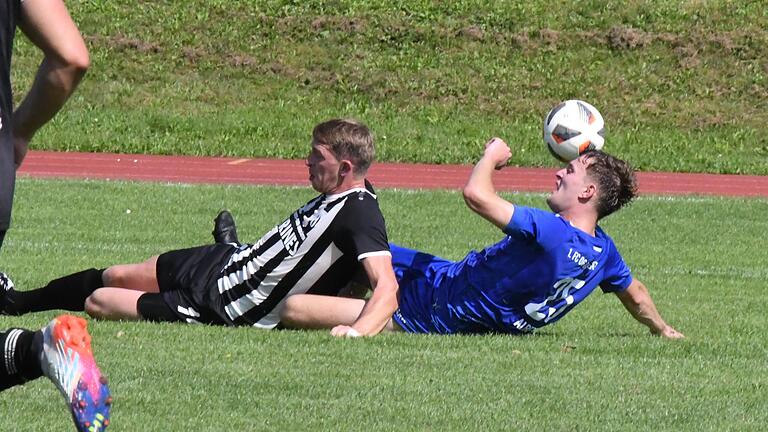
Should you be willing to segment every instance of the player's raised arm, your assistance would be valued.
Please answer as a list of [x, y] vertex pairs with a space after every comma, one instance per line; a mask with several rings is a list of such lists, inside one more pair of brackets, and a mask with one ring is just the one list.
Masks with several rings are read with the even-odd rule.
[[616, 294], [624, 306], [636, 320], [649, 328], [652, 334], [661, 336], [672, 339], [678, 339], [685, 336], [667, 324], [660, 315], [646, 287], [635, 278], [626, 290], [618, 292]]
[[335, 336], [369, 336], [377, 334], [385, 328], [398, 306], [397, 292], [398, 286], [392, 266], [391, 256], [387, 255], [369, 256], [361, 261], [369, 278], [373, 292], [372, 296], [365, 304], [360, 314], [351, 326], [340, 325], [333, 328], [331, 334]]
[[493, 172], [504, 167], [511, 156], [511, 151], [507, 144], [500, 138], [492, 138], [486, 145], [483, 156], [476, 164], [463, 190], [463, 197], [469, 208], [499, 228], [504, 229], [511, 220], [514, 210], [513, 204], [498, 196], [492, 181]]

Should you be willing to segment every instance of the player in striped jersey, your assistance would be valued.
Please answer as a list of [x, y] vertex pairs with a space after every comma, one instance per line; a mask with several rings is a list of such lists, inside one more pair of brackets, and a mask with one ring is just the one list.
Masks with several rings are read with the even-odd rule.
[[[605, 292], [615, 293], [631, 315], [655, 334], [674, 339], [684, 336], [666, 323], [659, 314], [645, 286], [632, 276], [612, 240], [597, 224], [600, 219], [619, 209], [634, 198], [636, 187], [635, 174], [626, 163], [602, 152], [587, 152], [556, 173], [556, 186], [547, 203], [554, 213], [512, 204], [497, 195], [492, 182], [492, 173], [506, 165], [512, 151], [501, 139], [496, 138], [488, 142], [483, 157], [476, 165], [464, 189], [466, 204], [475, 212], [502, 230], [507, 235], [501, 241], [478, 252], [472, 251], [461, 261], [453, 262], [422, 252], [391, 245], [394, 266], [399, 285], [399, 307], [386, 328], [416, 333], [527, 333], [559, 320], [599, 286]], [[363, 300], [341, 299], [309, 295], [291, 297], [283, 311], [283, 321], [287, 326], [318, 328], [348, 324], [365, 304]]]
[[312, 132], [311, 150], [306, 162], [312, 187], [321, 194], [295, 211], [253, 245], [216, 244], [168, 252], [151, 258], [143, 263], [112, 266], [104, 270], [91, 269], [54, 280], [44, 287], [29, 291], [8, 290], [0, 293], [0, 310], [10, 315], [49, 309], [85, 310], [90, 316], [106, 319], [135, 319], [194, 322], [227, 325], [244, 325], [271, 329], [279, 323], [279, 312], [288, 296], [299, 293], [336, 295], [358, 271], [364, 271], [374, 289], [371, 298], [352, 326], [333, 330], [333, 334], [375, 334], [382, 330], [397, 306], [397, 285], [392, 267], [384, 219], [372, 188], [367, 187], [365, 176], [374, 156], [374, 139], [368, 128], [358, 121], [334, 119], [317, 125]]

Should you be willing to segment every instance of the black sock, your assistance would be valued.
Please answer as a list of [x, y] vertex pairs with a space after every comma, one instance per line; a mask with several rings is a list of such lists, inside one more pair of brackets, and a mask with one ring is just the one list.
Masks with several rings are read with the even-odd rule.
[[84, 302], [95, 290], [104, 286], [102, 276], [104, 269], [98, 269], [92, 268], [53, 280], [44, 287], [28, 291], [14, 291], [9, 293], [6, 308], [8, 314], [19, 314], [57, 309], [62, 309], [72, 311], [84, 311]]
[[42, 370], [40, 364], [40, 356], [42, 348], [42, 331], [35, 332], [23, 329], [10, 329], [0, 334], [0, 391], [18, 385], [42, 376]]
[[0, 248], [2, 248], [2, 243], [3, 245], [4, 238], [6, 234], [6, 230], [0, 230]]

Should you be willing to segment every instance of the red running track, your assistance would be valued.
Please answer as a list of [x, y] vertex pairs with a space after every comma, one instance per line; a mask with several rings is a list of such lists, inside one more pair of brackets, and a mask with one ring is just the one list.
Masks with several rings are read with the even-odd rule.
[[[53, 178], [76, 178], [190, 183], [308, 185], [307, 170], [302, 160], [250, 159], [92, 153], [32, 151], [27, 156], [19, 172], [21, 176]], [[638, 174], [641, 194], [697, 194], [731, 196], [768, 197], [768, 176], [728, 175], [642, 172]], [[369, 179], [379, 188], [439, 189], [457, 189], [462, 187], [471, 170], [471, 166], [386, 163], [375, 163], [369, 173]], [[554, 170], [541, 168], [520, 168], [510, 167], [496, 173], [493, 180], [498, 190], [507, 191], [549, 192], [554, 188]]]

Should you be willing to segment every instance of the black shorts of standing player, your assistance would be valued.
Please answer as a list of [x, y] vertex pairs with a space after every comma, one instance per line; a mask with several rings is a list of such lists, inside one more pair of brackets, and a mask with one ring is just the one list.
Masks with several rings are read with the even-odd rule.
[[228, 321], [217, 314], [215, 310], [223, 310], [219, 296], [210, 296], [209, 291], [210, 284], [214, 284], [232, 254], [238, 248], [230, 244], [215, 244], [172, 251], [158, 255], [156, 270], [160, 293], [144, 293], [137, 302], [138, 313], [146, 320], [153, 321], [183, 322], [231, 325]]
[[[0, 115], [0, 248], [2, 248], [6, 233], [10, 226], [11, 220], [11, 212], [15, 187], [16, 166], [14, 156], [13, 136], [7, 125], [4, 129], [2, 115]], [[6, 108], [0, 106], [0, 113]]]

